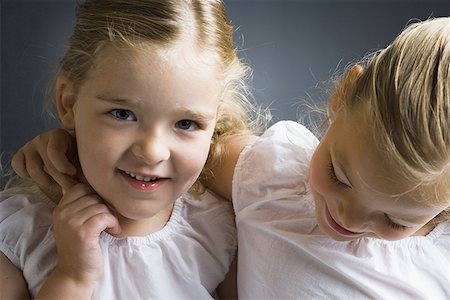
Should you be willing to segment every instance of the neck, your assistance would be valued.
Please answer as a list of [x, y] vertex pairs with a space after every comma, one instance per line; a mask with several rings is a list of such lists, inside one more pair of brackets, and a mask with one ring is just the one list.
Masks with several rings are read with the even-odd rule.
[[173, 209], [173, 203], [167, 207], [159, 212], [155, 215], [149, 218], [137, 220], [128, 218], [121, 215], [117, 215], [121, 228], [121, 233], [113, 236], [117, 237], [142, 236], [148, 235], [163, 229], [169, 220]]
[[431, 232], [434, 228], [436, 225], [437, 224], [429, 223], [422, 227], [412, 235], [415, 236], [425, 236]]

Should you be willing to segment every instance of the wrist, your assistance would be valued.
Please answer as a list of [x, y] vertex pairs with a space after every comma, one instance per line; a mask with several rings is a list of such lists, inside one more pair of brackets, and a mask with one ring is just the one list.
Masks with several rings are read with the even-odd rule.
[[93, 279], [88, 276], [74, 276], [70, 273], [66, 272], [58, 267], [56, 267], [44, 284], [37, 296], [36, 299], [91, 299], [97, 280]]

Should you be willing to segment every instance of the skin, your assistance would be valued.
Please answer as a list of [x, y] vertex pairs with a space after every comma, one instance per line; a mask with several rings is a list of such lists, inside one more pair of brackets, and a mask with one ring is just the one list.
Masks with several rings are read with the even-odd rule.
[[[98, 240], [101, 232], [105, 230], [117, 237], [146, 235], [163, 228], [170, 217], [174, 201], [194, 183], [205, 164], [215, 123], [221, 88], [215, 68], [200, 59], [196, 53], [182, 53], [176, 49], [165, 51], [121, 50], [110, 46], [105, 48], [90, 71], [87, 79], [76, 92], [70, 80], [61, 75], [57, 80], [56, 99], [60, 119], [65, 127], [75, 132], [81, 169], [89, 185], [78, 183], [66, 175], [59, 173], [53, 165], [45, 166], [46, 170], [63, 188], [63, 196], [54, 212], [54, 229], [56, 245], [58, 252], [58, 264], [42, 288], [37, 298], [59, 298], [90, 299], [97, 280], [103, 275], [103, 261]], [[1, 259], [1, 268], [7, 268], [15, 278], [19, 278], [18, 270], [6, 259]], [[24, 281], [16, 279], [13, 291], [4, 291], [11, 295], [23, 291]], [[179, 49], [190, 49], [185, 45], [181, 44]], [[184, 60], [186, 54], [190, 59]]]
[[58, 94], [61, 95], [58, 107], [62, 121], [66, 128], [75, 130], [80, 164], [87, 181], [117, 215], [122, 228], [122, 235], [144, 235], [162, 228], [170, 215], [174, 201], [193, 184], [200, 173], [207, 158], [211, 138], [215, 124], [220, 88], [219, 81], [210, 80], [216, 76], [215, 70], [204, 66], [195, 68], [190, 64], [168, 59], [162, 54], [155, 55], [144, 51], [135, 51], [131, 56], [129, 48], [126, 55], [112, 47], [105, 49], [96, 66], [88, 76], [88, 80], [80, 89], [75, 102], [70, 84], [66, 84], [65, 79], [60, 77]]
[[[340, 241], [348, 241], [364, 237], [371, 237], [386, 240], [397, 240], [414, 235], [427, 235], [433, 227], [428, 222], [449, 206], [445, 203], [431, 205], [422, 199], [417, 190], [413, 190], [409, 183], [404, 181], [395, 171], [377, 145], [377, 141], [370, 134], [370, 118], [362, 105], [355, 111], [347, 111], [340, 109], [342, 105], [340, 97], [331, 98], [331, 107], [335, 119], [313, 155], [310, 168], [310, 176], [309, 181], [315, 202], [317, 222], [322, 231], [334, 239]], [[355, 66], [349, 72], [340, 87], [344, 89], [350, 88], [356, 78], [363, 69], [359, 66]]]
[[[358, 111], [348, 114], [340, 110], [341, 104], [336, 97], [331, 104], [334, 119], [327, 133], [318, 146], [311, 161], [309, 182], [316, 206], [316, 216], [320, 229], [333, 239], [340, 241], [348, 241], [366, 237], [370, 237], [388, 240], [396, 240], [415, 235], [425, 235], [433, 228], [427, 223], [443, 210], [448, 207], [447, 203], [430, 206], [413, 191], [406, 193], [410, 188], [406, 182], [395, 176], [395, 172], [377, 147], [377, 143], [368, 134], [370, 125], [364, 111]], [[244, 146], [256, 137], [250, 136], [243, 136], [228, 139], [227, 150], [221, 162], [214, 171], [215, 176], [206, 186], [223, 197], [230, 200], [232, 195], [232, 182], [235, 165]], [[352, 69], [340, 88], [348, 89], [362, 68], [359, 67]], [[19, 171], [26, 173], [26, 164], [22, 153], [19, 153]], [[67, 160], [59, 153], [52, 161], [59, 160], [61, 166]], [[33, 146], [31, 152], [38, 151], [40, 146]], [[402, 195], [396, 198], [389, 195]]]
[[[380, 151], [376, 147], [377, 143], [367, 134], [370, 125], [363, 111], [350, 113], [346, 113], [340, 110], [341, 105], [339, 97], [335, 97], [332, 101], [331, 105], [335, 118], [329, 129], [317, 148], [311, 160], [309, 181], [316, 205], [316, 215], [318, 223], [323, 232], [336, 240], [345, 241], [357, 239], [363, 237], [371, 237], [389, 240], [396, 240], [415, 235], [425, 235], [433, 228], [427, 223], [448, 206], [447, 202], [431, 206], [424, 201], [419, 201], [420, 197], [415, 192], [403, 193], [411, 188], [394, 175], [389, 177], [384, 174], [395, 174]], [[243, 136], [232, 138], [227, 142], [228, 148], [221, 162], [214, 171], [215, 176], [207, 184], [210, 189], [225, 198], [231, 200], [232, 190], [231, 185], [235, 166], [240, 153], [245, 145], [256, 137], [250, 136]], [[362, 70], [361, 66], [356, 66], [350, 72], [339, 88], [348, 89]], [[390, 197], [397, 194], [404, 194], [399, 197]], [[59, 153], [58, 160], [64, 161]]]
[[21, 273], [10, 261], [3, 253], [0, 253], [0, 270], [3, 270], [0, 273], [0, 299], [29, 299], [27, 285]]
[[348, 241], [363, 237], [372, 237], [387, 240], [398, 240], [413, 235], [425, 235], [433, 228], [426, 224], [446, 207], [445, 203], [432, 207], [425, 201], [420, 201], [417, 192], [411, 192], [399, 197], [393, 197], [389, 195], [400, 194], [409, 188], [407, 184], [402, 184], [400, 180], [388, 174], [394, 174], [394, 170], [385, 163], [385, 159], [367, 133], [369, 125], [365, 123], [363, 114], [354, 114], [344, 116], [340, 113], [316, 150], [312, 159], [310, 171], [310, 185], [314, 196], [317, 220], [321, 230], [335, 240]]
[[[315, 202], [317, 222], [322, 231], [333, 239], [340, 241], [349, 241], [364, 237], [370, 237], [388, 240], [397, 240], [414, 235], [426, 235], [433, 227], [428, 222], [449, 206], [446, 202], [431, 206], [414, 191], [405, 193], [412, 188], [397, 176], [388, 176], [384, 174], [395, 174], [395, 172], [377, 147], [377, 142], [366, 133], [371, 131], [367, 116], [361, 111], [346, 113], [340, 109], [342, 103], [338, 96], [331, 100], [331, 107], [336, 117], [314, 153], [311, 161], [309, 182]], [[231, 184], [234, 170], [240, 151], [253, 137], [242, 137], [229, 142], [229, 150], [223, 164], [217, 168], [215, 180], [209, 184], [212, 189], [224, 197], [231, 199]], [[355, 79], [362, 70], [361, 66], [355, 66], [350, 72], [339, 88], [346, 89], [350, 88]], [[399, 197], [389, 196], [403, 194]]]

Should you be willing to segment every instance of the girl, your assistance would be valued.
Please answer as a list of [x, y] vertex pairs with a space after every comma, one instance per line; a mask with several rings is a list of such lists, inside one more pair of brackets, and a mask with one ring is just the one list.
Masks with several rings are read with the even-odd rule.
[[[363, 65], [355, 65], [343, 76], [330, 100], [331, 124], [320, 144], [307, 129], [293, 122], [279, 122], [269, 129], [259, 138], [242, 138], [230, 140], [230, 153], [215, 172], [216, 176], [209, 186], [219, 194], [232, 198], [235, 211], [239, 245], [238, 278], [239, 297], [245, 299], [329, 299], [450, 299], [450, 223], [448, 215], [450, 205], [450, 17], [427, 20], [410, 26], [388, 47], [372, 55]], [[26, 176], [28, 161], [23, 162], [24, 151], [17, 155], [17, 170]], [[26, 149], [29, 159], [37, 151], [46, 156], [42, 149], [46, 146], [32, 143]], [[60, 154], [51, 158], [54, 162], [63, 160]]]
[[248, 115], [252, 107], [245, 97], [244, 77], [247, 69], [237, 58], [232, 42], [232, 30], [221, 2], [216, 0], [145, 1], [89, 0], [79, 6], [76, 25], [66, 53], [61, 62], [55, 90], [57, 110], [63, 126], [74, 134], [84, 184], [60, 175], [50, 166], [45, 167], [63, 188], [63, 198], [58, 197], [49, 188], [18, 187], [5, 190], [0, 195], [0, 257], [1, 281], [0, 294], [2, 299], [31, 298], [92, 299], [195, 299], [210, 298], [227, 272], [236, 250], [235, 225], [230, 204], [207, 192], [202, 194], [201, 181], [207, 179], [208, 171], [216, 163], [225, 137], [250, 132], [253, 127]]

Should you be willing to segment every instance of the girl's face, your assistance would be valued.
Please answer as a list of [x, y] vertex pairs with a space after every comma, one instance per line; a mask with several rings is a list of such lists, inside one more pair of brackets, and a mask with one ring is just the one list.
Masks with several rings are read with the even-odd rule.
[[[413, 235], [423, 235], [429, 232], [431, 228], [427, 223], [447, 206], [430, 207], [426, 202], [421, 202], [416, 192], [403, 193], [408, 189], [401, 182], [401, 178], [395, 178], [395, 171], [388, 164], [382, 153], [378, 151], [375, 142], [370, 134], [369, 125], [364, 118], [364, 114], [349, 114], [344, 117], [344, 113], [338, 113], [329, 130], [319, 145], [313, 156], [310, 171], [310, 185], [313, 192], [316, 208], [316, 215], [320, 228], [328, 235], [335, 240], [346, 241], [364, 237], [373, 237], [388, 240], [397, 240]], [[395, 197], [389, 195], [402, 195]]]
[[174, 201], [194, 183], [201, 171], [206, 161], [213, 131], [215, 126], [218, 103], [221, 91], [221, 86], [214, 69], [201, 63], [191, 64], [180, 55], [172, 57], [162, 56], [149, 51], [125, 49], [123, 53], [112, 46], [105, 48], [76, 95], [76, 101], [69, 111], [68, 119], [62, 118], [64, 125], [70, 126], [72, 121], [75, 130], [81, 167], [88, 182], [118, 215], [122, 222], [149, 222], [154, 217], [167, 219], [170, 214]]

